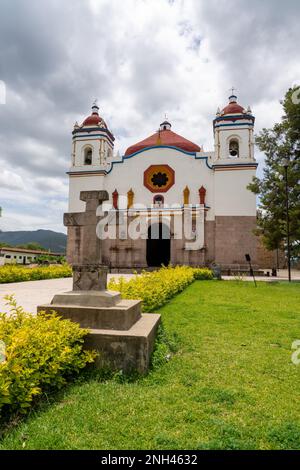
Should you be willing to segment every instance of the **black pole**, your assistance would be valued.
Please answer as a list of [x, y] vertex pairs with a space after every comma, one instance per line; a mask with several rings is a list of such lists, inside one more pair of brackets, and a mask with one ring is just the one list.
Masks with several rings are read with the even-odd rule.
[[254, 271], [252, 267], [251, 260], [251, 258], [249, 254], [245, 254], [245, 258], [249, 265], [249, 268], [250, 276], [254, 277], [253, 278], [253, 282], [254, 280], [255, 287], [257, 287], [256, 279], [255, 278]]
[[284, 167], [285, 169], [285, 183], [286, 203], [286, 220], [287, 240], [287, 251], [288, 271], [288, 281], [291, 282], [291, 266], [290, 245], [290, 230], [289, 209], [289, 200], [288, 179], [288, 166], [286, 163]]

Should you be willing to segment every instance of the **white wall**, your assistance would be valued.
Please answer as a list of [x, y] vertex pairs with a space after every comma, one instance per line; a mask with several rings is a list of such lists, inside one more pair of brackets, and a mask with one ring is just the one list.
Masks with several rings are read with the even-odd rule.
[[[255, 169], [240, 169], [220, 171], [215, 171], [207, 167], [205, 159], [197, 159], [174, 149], [162, 148], [155, 148], [140, 153], [119, 163], [114, 164], [112, 171], [106, 175], [96, 175], [70, 176], [69, 212], [80, 212], [85, 210], [85, 203], [80, 200], [80, 191], [89, 190], [107, 190], [112, 204], [112, 193], [116, 188], [120, 196], [127, 196], [127, 192], [132, 189], [134, 193], [134, 203], [144, 204], [149, 207], [153, 202], [154, 194], [163, 194], [165, 203], [170, 205], [177, 204], [183, 204], [183, 191], [185, 187], [190, 187], [190, 204], [199, 204], [199, 197], [198, 190], [203, 185], [206, 189], [206, 205], [210, 207], [207, 213], [207, 220], [214, 220], [215, 215], [237, 215], [256, 216], [256, 196], [246, 188], [255, 174]], [[165, 193], [153, 193], [144, 186], [144, 171], [151, 165], [168, 164], [175, 172], [175, 184]], [[209, 164], [210, 166], [214, 157], [210, 154]], [[236, 158], [234, 162], [230, 160], [230, 164], [238, 162]], [[200, 153], [197, 155], [209, 155]]]
[[[14, 263], [23, 264], [23, 259], [25, 255], [26, 258], [26, 264], [28, 264], [34, 261], [37, 257], [37, 255], [19, 252], [7, 252], [6, 254], [3, 248], [2, 251], [0, 258], [0, 265], [9, 264]], [[10, 258], [5, 257], [10, 255]], [[29, 257], [30, 258], [32, 259], [30, 261]], [[1, 255], [5, 254], [4, 255], [4, 256]]]
[[[142, 152], [128, 159], [125, 159], [123, 163], [118, 163], [113, 166], [113, 170], [105, 177], [104, 188], [108, 191], [110, 198], [113, 191], [117, 189], [118, 193], [126, 196], [128, 191], [132, 188], [134, 195], [134, 203], [140, 203], [149, 206], [153, 203], [153, 198], [155, 194], [162, 194], [164, 197], [164, 202], [169, 205], [176, 204], [183, 204], [183, 190], [188, 185], [190, 192], [190, 204], [199, 204], [199, 197], [198, 190], [202, 185], [207, 189], [206, 198], [206, 204], [212, 208], [207, 215], [209, 219], [213, 218], [213, 172], [208, 168], [204, 159], [195, 159], [194, 157], [173, 149], [163, 148], [156, 148]], [[144, 171], [151, 165], [167, 164], [175, 171], [175, 184], [165, 193], [153, 193], [144, 186]]]
[[246, 189], [248, 184], [251, 182], [253, 176], [255, 176], [255, 169], [240, 169], [236, 170], [215, 171], [215, 216], [256, 216], [256, 196], [250, 191]]
[[104, 175], [84, 175], [82, 176], [70, 176], [69, 183], [69, 212], [81, 212], [85, 211], [85, 202], [80, 201], [80, 192], [90, 190], [100, 190], [104, 189]]
[[[216, 160], [222, 159], [227, 161], [254, 160], [254, 148], [253, 125], [252, 120], [245, 117], [238, 119], [233, 122], [229, 120], [221, 120], [216, 122], [214, 130]], [[229, 143], [232, 138], [239, 142], [239, 158], [231, 157], [229, 153]]]

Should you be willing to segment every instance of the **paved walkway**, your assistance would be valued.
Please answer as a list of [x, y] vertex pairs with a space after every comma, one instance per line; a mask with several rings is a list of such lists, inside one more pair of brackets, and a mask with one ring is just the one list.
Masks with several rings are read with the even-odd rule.
[[[258, 281], [265, 281], [269, 282], [280, 281], [288, 281], [288, 271], [286, 270], [278, 270], [277, 275], [277, 277], [272, 277], [271, 274], [271, 270], [266, 270], [265, 268], [264, 272], [270, 271], [270, 276], [257, 276], [256, 279]], [[249, 276], [226, 276], [224, 275], [221, 277], [225, 280], [232, 280], [240, 278], [246, 281], [253, 281], [253, 278]], [[296, 281], [300, 281], [300, 271], [298, 270], [292, 270], [291, 273], [292, 280]]]
[[[14, 294], [19, 305], [23, 307], [25, 311], [31, 312], [35, 313], [37, 305], [46, 304], [50, 302], [55, 294], [70, 291], [72, 288], [72, 278], [60, 278], [58, 279], [30, 281], [14, 283], [0, 284], [0, 312], [6, 311], [8, 309], [5, 305], [6, 301], [2, 298], [7, 294]], [[120, 274], [108, 274], [108, 280], [112, 277], [120, 277]], [[132, 277], [132, 274], [122, 274], [123, 277], [128, 278]]]
[[[0, 312], [6, 311], [5, 303], [7, 302], [2, 298], [7, 294], [15, 294], [18, 305], [21, 305], [26, 311], [35, 313], [37, 305], [45, 304], [49, 303], [55, 294], [72, 290], [72, 278], [61, 278], [59, 279], [21, 282], [17, 283], [0, 284]], [[265, 281], [272, 282], [280, 280], [287, 280], [287, 270], [280, 270], [277, 277], [258, 277], [256, 281]], [[134, 274], [108, 274], [108, 280], [112, 277], [118, 277], [122, 276], [129, 279]], [[292, 279], [300, 281], [300, 271], [292, 271]], [[223, 279], [228, 280], [234, 280], [238, 277], [232, 276], [223, 276]], [[247, 276], [240, 279], [252, 281], [252, 278]]]

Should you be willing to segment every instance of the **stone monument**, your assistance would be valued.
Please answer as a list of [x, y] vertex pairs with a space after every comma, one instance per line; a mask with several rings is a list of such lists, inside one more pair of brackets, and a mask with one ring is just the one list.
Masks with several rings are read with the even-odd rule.
[[97, 208], [104, 201], [108, 199], [107, 191], [82, 191], [79, 198], [87, 204], [85, 212], [64, 214], [64, 225], [68, 227], [68, 243], [72, 240], [68, 247], [72, 247], [72, 252], [68, 251], [68, 260], [73, 266], [73, 291], [55, 295], [50, 304], [38, 306], [37, 311], [56, 312], [62, 317], [79, 323], [82, 328], [90, 328], [90, 332], [86, 338], [85, 345], [87, 349], [95, 349], [100, 353], [96, 363], [98, 367], [108, 366], [113, 369], [126, 371], [135, 370], [144, 373], [148, 368], [158, 325], [160, 320], [160, 314], [141, 314], [141, 300], [133, 300], [121, 299], [120, 293], [106, 290], [108, 268], [102, 264], [101, 242], [96, 233], [96, 228], [101, 216], [97, 216]]

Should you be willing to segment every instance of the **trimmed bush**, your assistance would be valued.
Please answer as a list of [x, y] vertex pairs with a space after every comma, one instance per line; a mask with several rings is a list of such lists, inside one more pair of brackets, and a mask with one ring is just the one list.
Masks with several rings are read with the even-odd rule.
[[38, 280], [47, 279], [68, 277], [72, 276], [72, 269], [69, 265], [65, 264], [63, 265], [56, 265], [40, 267], [36, 267], [32, 268], [15, 265], [5, 265], [0, 267], [0, 283], [8, 283], [26, 281]]
[[34, 399], [50, 388], [60, 388], [73, 376], [94, 360], [96, 353], [92, 351], [83, 351], [83, 344], [84, 338], [88, 331], [80, 328], [79, 325], [68, 320], [63, 320], [54, 314], [48, 315], [44, 313], [34, 316], [23, 311], [21, 307], [17, 307], [13, 297], [7, 297], [10, 307], [10, 313], [0, 313], [0, 341], [2, 346], [0, 354], [0, 415], [5, 411], [26, 411], [31, 405]]
[[195, 280], [213, 279], [213, 274], [209, 269], [195, 268], [184, 266], [177, 266], [175, 267], [165, 267], [153, 272], [147, 272], [143, 271], [141, 275], [137, 275], [130, 280], [126, 280], [122, 277], [117, 280], [113, 277], [108, 285], [109, 290], [119, 291], [124, 299], [143, 299], [142, 310], [147, 312], [151, 312], [165, 304], [171, 298], [176, 294], [180, 292]]

